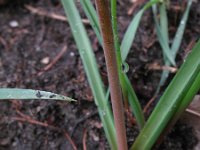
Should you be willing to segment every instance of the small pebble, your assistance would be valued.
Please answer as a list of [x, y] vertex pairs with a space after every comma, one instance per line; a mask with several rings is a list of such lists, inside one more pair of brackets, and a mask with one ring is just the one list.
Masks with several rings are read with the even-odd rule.
[[15, 20], [9, 22], [10, 27], [15, 28], [19, 26], [19, 23]]
[[36, 111], [37, 113], [41, 111], [42, 109], [42, 107], [38, 106], [36, 109]]
[[74, 52], [70, 52], [70, 56], [73, 57], [75, 56]]
[[99, 138], [94, 131], [90, 131], [92, 132], [89, 132], [89, 134], [92, 138], [94, 141], [98, 142], [100, 139]]
[[44, 57], [40, 62], [43, 64], [48, 64], [50, 60], [50, 58], [48, 57]]

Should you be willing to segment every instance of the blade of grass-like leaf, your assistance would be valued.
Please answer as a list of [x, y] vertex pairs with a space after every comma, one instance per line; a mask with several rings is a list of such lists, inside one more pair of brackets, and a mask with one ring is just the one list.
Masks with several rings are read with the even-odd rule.
[[[173, 42], [172, 44], [171, 51], [172, 54], [174, 59], [176, 58], [176, 56], [177, 52], [180, 47], [181, 42], [185, 28], [188, 17], [192, 2], [192, 0], [189, 0], [187, 6], [187, 7], [181, 20], [177, 31]], [[158, 94], [160, 90], [160, 89], [164, 84], [169, 74], [169, 71], [165, 70], [162, 73], [160, 81], [155, 94]], [[165, 66], [170, 66], [170, 62], [165, 58], [164, 57], [165, 62]], [[162, 18], [163, 18], [162, 14], [161, 17]], [[161, 32], [165, 32], [164, 30]]]
[[163, 53], [167, 59], [167, 61], [168, 59], [170, 63], [175, 66], [176, 64], [172, 54], [170, 51], [170, 49], [168, 43], [167, 44], [162, 34], [160, 27], [157, 25], [156, 26], [157, 34], [161, 47], [163, 51]]
[[[156, 32], [158, 37], [159, 42], [163, 52], [164, 57], [165, 55], [166, 60], [168, 60], [171, 64], [175, 66], [175, 61], [172, 54], [170, 50], [169, 43], [167, 43], [167, 37], [165, 37], [166, 35], [166, 33], [163, 33], [159, 24], [159, 22], [156, 15], [157, 15], [156, 10], [156, 6], [154, 6], [156, 5], [152, 6], [154, 18], [156, 28]], [[165, 17], [163, 16], [162, 16], [160, 17]], [[165, 29], [164, 29], [162, 30], [167, 30]]]
[[102, 39], [100, 33], [99, 23], [98, 19], [97, 14], [90, 0], [80, 0], [80, 2], [86, 15], [88, 18], [95, 33], [98, 39], [98, 40], [102, 46]]
[[186, 95], [182, 101], [179, 107], [176, 112], [177, 112], [174, 116], [173, 120], [174, 119], [177, 120], [183, 112], [188, 106], [193, 99], [192, 99], [195, 94], [199, 91], [199, 90], [198, 86], [199, 88], [200, 78], [200, 73], [199, 73], [191, 88], [189, 89]]
[[119, 75], [119, 77], [122, 71], [122, 60], [121, 53], [119, 38], [118, 34], [117, 19], [117, 1], [115, 0], [111, 0], [111, 14], [112, 18], [111, 19], [112, 23], [112, 27], [114, 39], [114, 43], [116, 51], [118, 68]]
[[134, 16], [134, 17], [127, 29], [123, 38], [121, 45], [121, 52], [122, 62], [124, 62], [125, 61], [127, 57], [131, 47], [134, 39], [135, 37], [136, 32], [138, 28], [139, 24], [141, 20], [141, 18], [146, 9], [147, 9], [153, 5], [154, 4], [158, 3], [161, 0], [153, 0], [149, 2]]
[[166, 8], [166, 4], [163, 2], [160, 6], [160, 25], [161, 31], [163, 35], [163, 37], [167, 44], [168, 43], [169, 45], [169, 41], [168, 28], [168, 21]]
[[126, 80], [125, 84], [127, 88], [128, 92], [129, 102], [131, 106], [131, 108], [133, 112], [137, 122], [141, 130], [143, 128], [145, 124], [145, 120], [143, 112], [141, 106], [137, 97], [129, 80], [127, 76], [125, 74], [124, 76], [124, 80]]
[[[169, 75], [169, 71], [167, 70], [163, 70], [161, 76], [158, 86], [156, 90], [155, 95], [157, 95], [160, 91], [161, 87], [163, 86], [167, 79]], [[164, 66], [168, 66], [171, 64], [168, 62], [164, 64], [166, 65]]]
[[121, 48], [122, 52], [121, 53], [123, 62], [124, 61], [125, 61], [127, 57], [131, 47], [134, 39], [135, 37], [136, 32], [142, 16], [145, 10], [143, 9], [139, 11], [135, 16], [133, 20], [130, 24], [125, 34], [121, 44]]
[[[163, 33], [163, 37], [167, 44], [169, 44], [169, 40], [168, 29], [168, 20], [167, 16], [166, 5], [164, 1], [160, 6], [160, 20], [161, 32]], [[162, 84], [166, 81], [163, 80], [167, 79], [168, 75], [169, 75], [169, 71], [165, 71], [165, 70], [162, 72], [163, 76], [161, 77], [160, 84], [158, 85], [164, 85]], [[168, 59], [166, 58], [165, 53], [163, 53], [165, 62], [169, 62], [170, 63]], [[159, 91], [161, 86], [159, 86], [158, 87], [156, 94], [158, 94]]]
[[56, 94], [51, 92], [42, 91], [38, 90], [26, 89], [10, 88], [0, 88], [0, 98], [1, 100], [10, 99], [21, 99], [19, 100], [25, 99], [23, 100], [28, 99], [46, 99], [50, 100], [50, 99], [54, 100], [58, 100], [73, 101], [77, 101], [73, 99], [65, 96]]
[[143, 150], [150, 149], [153, 145], [161, 133], [175, 113], [177, 109], [180, 105], [183, 99], [187, 97], [188, 91], [192, 93], [193, 95], [199, 88], [200, 90], [200, 83], [195, 84], [195, 92], [191, 92], [190, 90], [193, 86], [195, 81], [199, 75], [200, 71], [200, 58], [199, 60], [200, 52], [200, 40], [193, 49], [189, 56], [188, 56], [186, 60], [164, 93], [156, 107], [145, 125], [145, 126], [137, 138], [135, 142], [131, 148], [132, 150], [136, 150], [138, 149]]
[[[98, 40], [101, 46], [102, 46], [102, 37], [101, 37], [99, 24], [98, 17], [93, 5], [92, 4], [90, 0], [80, 0], [82, 6], [84, 11], [86, 14], [86, 15], [91, 23], [92, 26], [95, 33], [98, 38]], [[106, 94], [106, 100], [108, 101], [110, 93], [109, 89], [108, 87]]]
[[178, 51], [179, 50], [183, 35], [183, 34], [185, 30], [186, 24], [190, 10], [193, 0], [188, 0], [187, 7], [181, 20], [177, 31], [174, 39], [172, 45], [171, 50], [174, 57], [175, 58]]
[[179, 106], [176, 110], [173, 116], [159, 137], [159, 141], [161, 140], [162, 142], [163, 137], [166, 135], [176, 122], [179, 118], [189, 105], [195, 95], [199, 90], [199, 87], [198, 89], [200, 82], [200, 71], [198, 75], [196, 78], [191, 86], [191, 87], [187, 92], [186, 96], [183, 99], [179, 105]]
[[[174, 125], [176, 121], [177, 121], [180, 116], [189, 105], [192, 100], [193, 100], [192, 98], [195, 94], [196, 93], [197, 93], [199, 89], [198, 88], [200, 81], [200, 71], [198, 75], [196, 78], [193, 83], [193, 84], [189, 90], [188, 91], [186, 95], [181, 102], [181, 103], [177, 109], [175, 114], [174, 115], [167, 128], [169, 128], [173, 125]], [[200, 49], [200, 43], [199, 45], [199, 51]], [[198, 48], [198, 45], [195, 47]], [[200, 68], [200, 63], [199, 66]]]
[[[166, 45], [169, 45], [169, 41], [168, 28], [168, 21], [166, 9], [166, 4], [163, 2], [160, 6], [159, 8], [160, 12], [160, 29], [163, 36], [164, 42], [166, 42]], [[166, 80], [169, 74], [169, 71], [165, 70], [164, 70], [161, 75], [161, 79], [160, 80], [156, 91], [155, 94], [156, 96], [159, 92], [161, 87], [162, 87]], [[158, 20], [156, 16], [157, 12], [157, 9], [155, 5], [153, 6], [152, 7], [154, 16], [154, 20], [157, 28], [158, 25], [159, 26]], [[170, 65], [171, 64], [167, 58], [166, 59], [165, 53], [163, 53], [164, 61], [166, 66]], [[161, 40], [158, 41], [161, 42]], [[161, 44], [163, 45], [164, 44], [160, 43]], [[157, 33], [158, 35], [158, 30]]]
[[75, 5], [75, 1], [71, 0], [62, 0], [62, 3], [69, 20], [70, 26], [80, 54], [81, 56], [85, 71], [91, 88], [93, 93], [96, 105], [97, 105], [100, 117], [103, 124], [104, 130], [106, 134], [109, 143], [112, 149], [117, 149], [116, 137], [116, 133], [113, 121], [113, 116], [112, 116], [110, 108], [106, 100], [106, 97], [103, 86], [98, 69], [93, 51], [84, 27], [81, 21], [81, 19], [77, 9]]

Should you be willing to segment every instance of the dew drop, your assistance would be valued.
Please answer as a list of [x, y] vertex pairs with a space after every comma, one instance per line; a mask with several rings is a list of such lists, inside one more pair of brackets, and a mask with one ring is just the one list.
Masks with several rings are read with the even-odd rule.
[[124, 73], [127, 73], [129, 70], [129, 66], [125, 61], [122, 65], [122, 69]]
[[12, 98], [12, 95], [10, 94], [6, 97], [11, 98]]
[[105, 116], [106, 114], [105, 110], [101, 110], [102, 116]]
[[184, 25], [186, 23], [183, 21], [181, 21], [181, 25]]

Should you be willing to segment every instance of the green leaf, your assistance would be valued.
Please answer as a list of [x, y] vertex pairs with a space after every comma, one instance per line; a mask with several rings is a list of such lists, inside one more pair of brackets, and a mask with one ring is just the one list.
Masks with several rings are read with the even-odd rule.
[[[171, 47], [171, 52], [173, 56], [174, 61], [175, 60], [177, 53], [180, 47], [181, 42], [183, 37], [183, 35], [186, 25], [188, 17], [192, 2], [192, 0], [189, 0], [187, 6], [187, 7], [181, 20], [177, 31]], [[165, 32], [167, 32], [166, 25], [164, 25], [167, 19], [167, 16], [165, 12], [167, 9], [162, 6], [161, 7], [163, 8], [160, 8], [161, 12], [160, 16], [161, 20], [161, 28], [163, 35], [165, 39], [165, 41], [168, 41], [168, 33]], [[163, 86], [165, 82], [168, 77], [169, 73], [169, 71], [165, 70], [162, 73], [160, 81], [155, 94], [157, 95], [159, 93], [161, 86]], [[165, 54], [163, 52], [164, 56], [165, 66], [169, 66], [172, 64], [166, 58]], [[162, 5], [165, 5], [164, 2]], [[156, 17], [155, 20], [157, 21]], [[164, 8], [165, 10], [163, 10]]]
[[187, 93], [181, 102], [181, 103], [177, 109], [175, 114], [173, 116], [172, 120], [169, 122], [173, 125], [178, 119], [185, 110], [189, 105], [191, 101], [192, 101], [194, 96], [199, 90], [200, 76], [200, 71], [198, 75], [196, 78], [193, 83], [191, 87], [187, 92]]
[[137, 30], [143, 14], [145, 11], [147, 9], [153, 5], [154, 4], [158, 3], [161, 0], [153, 0], [149, 2], [136, 14], [131, 22], [128, 27], [123, 38], [121, 45], [121, 55], [123, 63], [125, 61], [127, 57], [133, 42], [135, 37], [136, 33]]
[[128, 91], [128, 96], [130, 105], [134, 115], [136, 119], [138, 125], [141, 130], [143, 128], [145, 124], [145, 120], [143, 112], [140, 104], [138, 99], [132, 86], [127, 76], [125, 74], [124, 76], [124, 80], [126, 80], [125, 83], [126, 86]]
[[162, 3], [160, 6], [160, 24], [161, 32], [163, 33], [163, 37], [167, 44], [169, 44], [169, 40], [168, 29], [168, 21], [166, 7], [165, 3]]
[[143, 9], [141, 10], [135, 15], [128, 28], [127, 31], [126, 31], [121, 44], [121, 51], [122, 49], [121, 53], [122, 61], [125, 61], [127, 57], [131, 47], [136, 34], [136, 32], [138, 28], [141, 18], [145, 10]]
[[0, 98], [1, 100], [10, 99], [17, 99], [21, 100], [30, 99], [41, 99], [56, 100], [73, 101], [77, 101], [73, 99], [62, 95], [60, 95], [53, 93], [44, 91], [28, 89], [9, 88], [0, 88]]
[[180, 47], [181, 42], [182, 40], [186, 25], [188, 18], [188, 17], [190, 10], [193, 0], [188, 0], [187, 7], [180, 22], [179, 26], [173, 41], [171, 48], [172, 53], [174, 58], [175, 58], [178, 51]]
[[[167, 30], [165, 29], [161, 29], [161, 28], [158, 21], [157, 16], [156, 17], [157, 11], [156, 6], [151, 7], [153, 8], [154, 19], [155, 21], [156, 31], [160, 45], [162, 49], [163, 53], [164, 57], [165, 55], [166, 60], [168, 60], [171, 64], [175, 66], [175, 60], [171, 52], [168, 41], [167, 40], [166, 34], [165, 32], [167, 31], [162, 32], [163, 30]], [[167, 16], [163, 16], [161, 17], [165, 17]]]
[[[168, 28], [168, 21], [166, 8], [166, 4], [163, 2], [160, 6], [159, 8], [160, 12], [160, 29], [163, 36], [163, 38], [167, 45], [169, 45], [169, 41]], [[159, 93], [160, 89], [164, 84], [167, 78], [168, 78], [169, 72], [170, 71], [164, 70], [163, 70], [161, 75], [161, 79], [160, 80], [156, 91], [155, 94], [156, 96]], [[155, 5], [153, 6], [152, 7], [154, 15], [154, 19], [156, 26], [159, 26], [158, 19], [156, 16], [157, 12], [157, 8]], [[164, 61], [166, 66], [169, 66], [170, 62], [166, 57], [164, 52], [163, 51], [163, 55]], [[160, 45], [163, 45], [160, 40], [159, 39]]]
[[134, 150], [140, 149], [141, 150], [151, 149], [151, 148], [156, 141], [159, 136], [176, 113], [177, 109], [179, 109], [183, 102], [184, 101], [192, 100], [191, 99], [196, 93], [200, 88], [200, 82], [199, 78], [200, 70], [200, 58], [199, 60], [200, 52], [200, 39], [199, 41], [193, 49], [182, 66], [164, 93], [148, 120], [143, 129], [137, 138], [131, 149]]
[[82, 6], [85, 13], [88, 18], [95, 33], [98, 39], [98, 40], [102, 46], [102, 39], [100, 33], [99, 23], [97, 14], [90, 0], [80, 0], [81, 6]]

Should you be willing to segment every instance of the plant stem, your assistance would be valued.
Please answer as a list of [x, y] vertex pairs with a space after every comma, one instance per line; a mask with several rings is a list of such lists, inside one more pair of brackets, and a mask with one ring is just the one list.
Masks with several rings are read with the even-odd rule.
[[128, 95], [124, 80], [123, 76], [122, 67], [123, 63], [122, 62], [120, 46], [118, 35], [117, 20], [117, 1], [115, 0], [111, 0], [111, 14], [112, 18], [111, 19], [113, 32], [114, 40], [114, 44], [116, 51], [116, 56], [118, 69], [118, 73], [121, 87], [124, 101], [125, 103], [125, 109], [127, 109], [126, 104], [128, 105]]
[[118, 72], [118, 67], [116, 57], [114, 41], [113, 36], [111, 20], [108, 4], [108, 0], [97, 0], [95, 1], [97, 9], [97, 10], [99, 17], [101, 32], [103, 39], [103, 46], [106, 63], [110, 88], [111, 97], [115, 126], [117, 135], [117, 139], [118, 149], [121, 150], [127, 150], [127, 146], [126, 133], [125, 124], [124, 113], [123, 109], [122, 96], [119, 79]]

